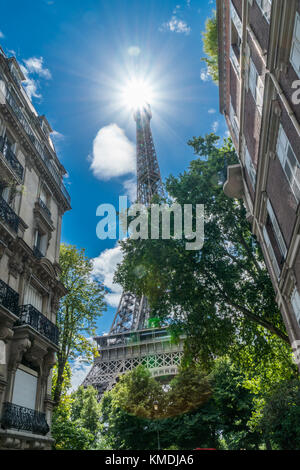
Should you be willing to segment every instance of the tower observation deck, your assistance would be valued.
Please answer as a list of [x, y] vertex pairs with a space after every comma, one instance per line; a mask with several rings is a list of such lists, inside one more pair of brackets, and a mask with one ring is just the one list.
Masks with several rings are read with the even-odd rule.
[[[119, 376], [142, 364], [149, 370], [152, 376], [164, 380], [168, 380], [177, 373], [183, 353], [183, 340], [176, 344], [171, 343], [167, 328], [153, 328], [149, 326], [150, 311], [147, 300], [144, 296], [140, 298], [129, 292], [123, 292], [121, 299], [108, 335], [94, 338], [98, 345], [99, 356], [95, 358], [93, 366], [83, 383], [84, 387], [91, 385], [97, 389], [100, 397], [106, 390], [110, 390], [116, 382]], [[163, 196], [164, 192], [155, 148], [150, 123], [152, 116], [150, 105], [146, 105], [134, 111], [134, 118], [136, 122], [136, 147], [137, 169], [137, 202], [149, 206], [154, 195]]]

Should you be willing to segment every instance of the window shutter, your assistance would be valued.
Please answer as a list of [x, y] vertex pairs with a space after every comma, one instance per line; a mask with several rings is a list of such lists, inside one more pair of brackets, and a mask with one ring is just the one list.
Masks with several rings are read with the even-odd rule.
[[292, 307], [296, 318], [299, 326], [300, 326], [300, 296], [298, 290], [295, 288], [292, 295], [291, 300]]

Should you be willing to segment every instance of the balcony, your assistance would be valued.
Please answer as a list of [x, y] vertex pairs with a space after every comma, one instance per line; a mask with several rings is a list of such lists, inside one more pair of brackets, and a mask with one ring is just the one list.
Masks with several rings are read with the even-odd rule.
[[24, 168], [23, 167], [20, 163], [15, 155], [10, 148], [8, 148], [5, 144], [5, 140], [6, 139], [1, 136], [0, 137], [0, 150], [2, 153], [6, 161], [17, 176], [21, 182], [22, 181], [23, 181], [24, 172]]
[[51, 213], [49, 209], [46, 204], [42, 201], [43, 200], [39, 198], [38, 201], [38, 203], [41, 208], [44, 212], [48, 218], [49, 219], [51, 220]]
[[18, 312], [19, 319], [17, 323], [18, 326], [23, 325], [28, 325], [38, 332], [43, 336], [49, 340], [56, 345], [58, 345], [59, 337], [59, 332], [57, 326], [53, 323], [32, 305], [25, 305], [19, 307], [19, 314]]
[[70, 206], [70, 196], [63, 183], [61, 177], [56, 170], [51, 162], [51, 158], [47, 155], [38, 139], [35, 136], [31, 126], [29, 123], [27, 118], [21, 110], [12, 95], [6, 88], [6, 100], [9, 105], [18, 119], [33, 145], [49, 171]]
[[18, 306], [19, 302], [19, 294], [7, 285], [4, 281], [0, 280], [0, 304], [16, 315], [18, 315], [18, 310], [19, 310]]
[[2, 196], [0, 196], [0, 218], [12, 229], [17, 233], [20, 219], [19, 218], [13, 210], [8, 204]]
[[4, 429], [11, 429], [11, 428], [19, 430], [33, 432], [31, 433], [42, 435], [46, 435], [50, 430], [47, 422], [45, 413], [40, 412], [7, 402], [3, 404], [3, 408], [1, 422], [1, 427]]

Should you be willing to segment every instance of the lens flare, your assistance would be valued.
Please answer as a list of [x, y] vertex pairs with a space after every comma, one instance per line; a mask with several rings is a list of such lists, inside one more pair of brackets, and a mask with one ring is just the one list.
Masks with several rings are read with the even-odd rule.
[[125, 105], [130, 108], [133, 109], [141, 108], [147, 104], [151, 104], [153, 101], [153, 91], [150, 85], [144, 80], [135, 78], [130, 80], [124, 87], [122, 95], [123, 95], [123, 100]]

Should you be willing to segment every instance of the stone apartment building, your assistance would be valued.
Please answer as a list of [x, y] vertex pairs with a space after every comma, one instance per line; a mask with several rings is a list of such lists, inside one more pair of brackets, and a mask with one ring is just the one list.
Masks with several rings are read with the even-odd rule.
[[55, 354], [58, 348], [58, 330], [55, 324], [58, 303], [65, 290], [60, 281], [59, 253], [62, 217], [65, 211], [70, 210], [70, 198], [62, 181], [65, 170], [58, 159], [50, 135], [52, 130], [45, 116], [39, 116], [22, 87], [23, 74], [15, 58], [8, 58], [0, 48], [0, 449], [50, 449], [53, 441], [49, 429], [52, 408], [51, 393], [51, 370], [55, 362]]
[[276, 293], [276, 298], [281, 310], [293, 348], [299, 352], [300, 326], [300, 126], [300, 0], [217, 0], [217, 18], [219, 38], [219, 61], [220, 109], [226, 119], [239, 159], [239, 164], [228, 168], [228, 176], [223, 190], [229, 197], [244, 198], [253, 232], [260, 242]]

